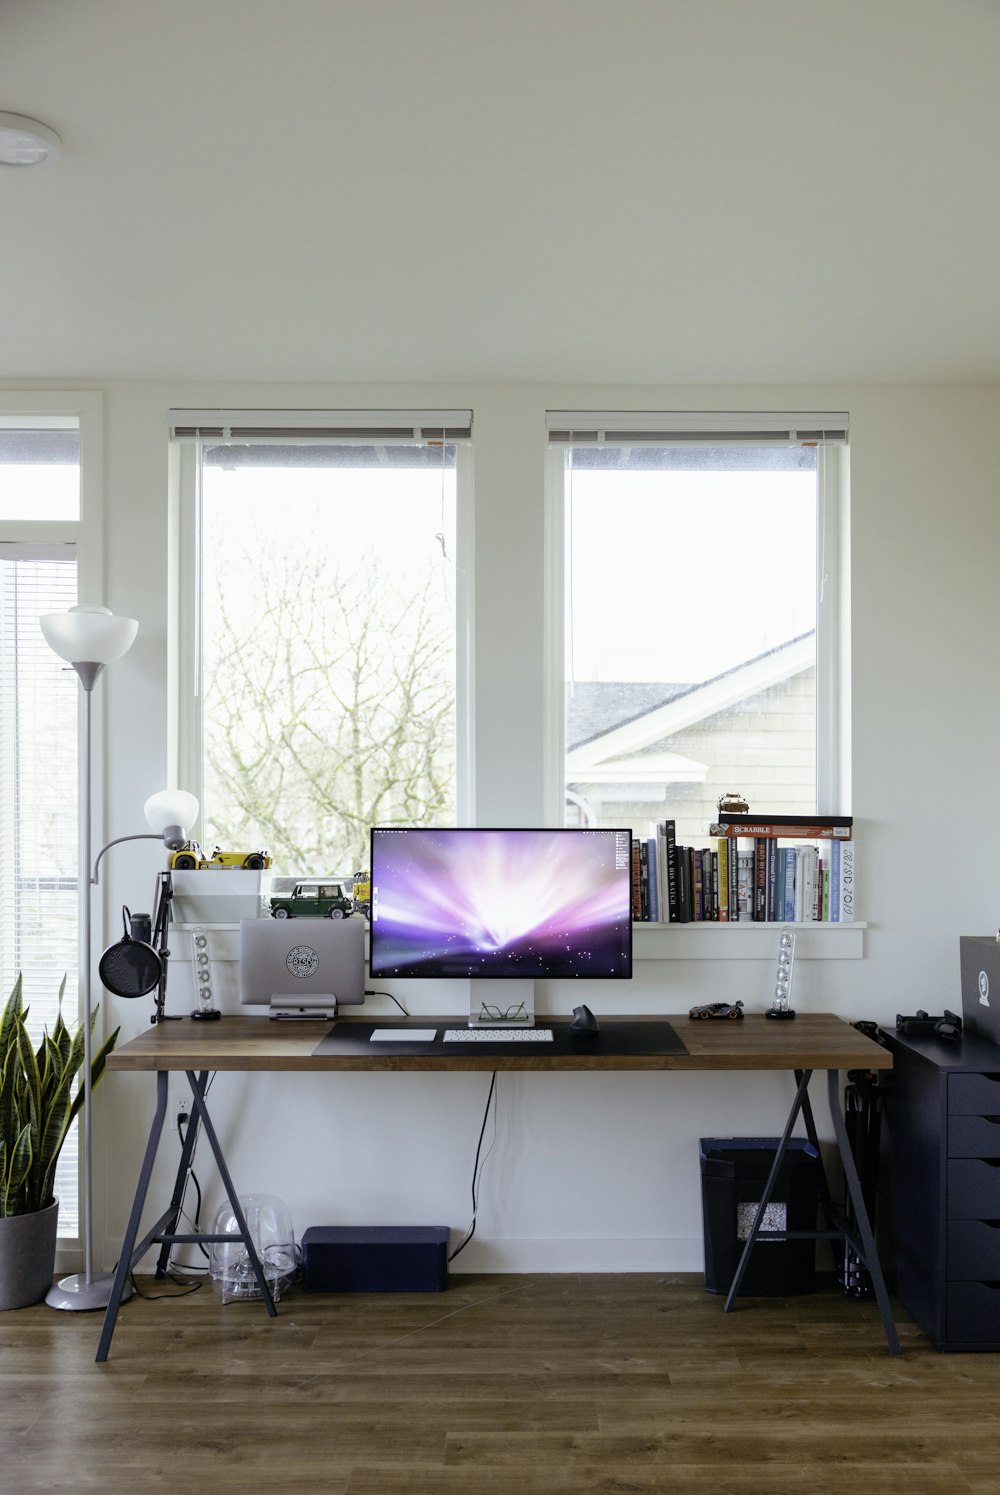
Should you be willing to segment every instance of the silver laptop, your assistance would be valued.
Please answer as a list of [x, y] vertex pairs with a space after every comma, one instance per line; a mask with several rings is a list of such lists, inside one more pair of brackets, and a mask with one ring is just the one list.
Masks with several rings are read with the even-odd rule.
[[341, 1006], [363, 1004], [365, 995], [365, 920], [359, 915], [339, 920], [312, 918], [277, 920], [270, 918], [241, 920], [240, 927], [240, 1004], [266, 1007], [272, 1018], [333, 1018]]

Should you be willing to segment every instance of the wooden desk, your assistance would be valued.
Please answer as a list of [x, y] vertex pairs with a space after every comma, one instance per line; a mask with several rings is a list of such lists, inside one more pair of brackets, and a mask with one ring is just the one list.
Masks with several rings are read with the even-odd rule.
[[[374, 1042], [365, 1053], [316, 1053], [317, 1046], [330, 1028], [329, 1021], [281, 1021], [236, 1015], [208, 1023], [188, 1019], [159, 1023], [108, 1056], [110, 1070], [151, 1071], [157, 1075], [157, 1103], [96, 1360], [105, 1361], [128, 1274], [154, 1243], [162, 1245], [157, 1275], [164, 1271], [170, 1244], [213, 1239], [175, 1233], [184, 1185], [199, 1125], [205, 1129], [268, 1311], [273, 1317], [276, 1311], [246, 1228], [235, 1191], [204, 1100], [209, 1076], [216, 1071], [564, 1071], [568, 1070], [791, 1071], [797, 1079], [796, 1093], [763, 1195], [757, 1221], [747, 1242], [724, 1307], [732, 1309], [795, 1123], [801, 1114], [809, 1141], [819, 1148], [807, 1087], [814, 1071], [827, 1071], [830, 1112], [855, 1222], [850, 1223], [824, 1198], [824, 1207], [838, 1216], [833, 1234], [847, 1236], [870, 1273], [891, 1354], [901, 1353], [843, 1116], [838, 1071], [891, 1069], [891, 1054], [842, 1019], [830, 1014], [800, 1014], [791, 1022], [777, 1022], [752, 1014], [740, 1021], [667, 1018], [687, 1049], [684, 1053], [601, 1053], [599, 1039], [577, 1053], [545, 1053], [545, 1045], [519, 1044], [501, 1053], [477, 1053], [475, 1045], [437, 1045], [435, 1052], [386, 1053]], [[137, 1245], [138, 1227], [167, 1110], [167, 1081], [170, 1072], [186, 1072], [192, 1093], [193, 1114], [187, 1130], [171, 1206]], [[462, 1026], [461, 1016], [411, 1018], [416, 1027]], [[569, 1020], [541, 1017], [539, 1026], [561, 1026]], [[406, 1023], [386, 1018], [379, 1026], [402, 1027]], [[637, 1017], [613, 1020], [620, 1024], [649, 1022]], [[344, 1027], [371, 1019], [341, 1018]]]

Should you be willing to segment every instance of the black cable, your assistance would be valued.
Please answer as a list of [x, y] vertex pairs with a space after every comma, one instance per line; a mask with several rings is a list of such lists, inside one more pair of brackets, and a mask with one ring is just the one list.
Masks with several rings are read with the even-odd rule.
[[460, 1253], [474, 1236], [476, 1226], [478, 1207], [478, 1183], [479, 1161], [484, 1136], [496, 1085], [497, 1071], [491, 1073], [491, 1081], [478, 1142], [472, 1178], [472, 1221], [466, 1236], [448, 1257], [449, 1264]]
[[183, 1297], [199, 1290], [203, 1284], [202, 1279], [190, 1285], [176, 1283], [176, 1279], [167, 1274], [169, 1280], [174, 1281], [176, 1285], [182, 1287], [182, 1291], [170, 1293], [147, 1294], [139, 1288], [134, 1272], [129, 1273], [133, 1289], [136, 1295], [146, 1301], [155, 1301]]
[[400, 1001], [390, 992], [383, 991], [365, 990], [364, 996], [370, 996], [379, 995], [387, 997], [396, 1004], [405, 1017], [412, 1015], [405, 1009]]

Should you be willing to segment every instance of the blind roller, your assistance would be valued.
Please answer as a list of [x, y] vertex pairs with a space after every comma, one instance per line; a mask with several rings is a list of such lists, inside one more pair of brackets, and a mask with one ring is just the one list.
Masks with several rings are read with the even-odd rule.
[[176, 410], [169, 411], [171, 437], [180, 442], [200, 441], [246, 443], [283, 443], [385, 445], [444, 440], [450, 445], [471, 440], [472, 410], [302, 410]]
[[546, 417], [549, 443], [558, 446], [590, 446], [772, 444], [777, 445], [845, 445], [848, 438], [848, 416], [842, 412], [654, 412], [548, 411]]

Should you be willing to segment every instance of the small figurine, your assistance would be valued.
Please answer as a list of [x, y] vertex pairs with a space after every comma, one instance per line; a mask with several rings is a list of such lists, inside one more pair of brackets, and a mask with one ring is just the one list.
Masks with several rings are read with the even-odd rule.
[[749, 814], [749, 804], [742, 795], [734, 792], [728, 792], [721, 795], [717, 803], [719, 813]]
[[689, 1011], [689, 1019], [723, 1019], [738, 1020], [743, 1018], [743, 1000], [738, 1000], [734, 1003], [721, 1001], [693, 1006]]
[[271, 867], [271, 857], [265, 849], [252, 852], [222, 852], [217, 845], [210, 857], [206, 857], [197, 841], [187, 841], [182, 847], [168, 855], [168, 870], [194, 870], [236, 868], [258, 870]]

